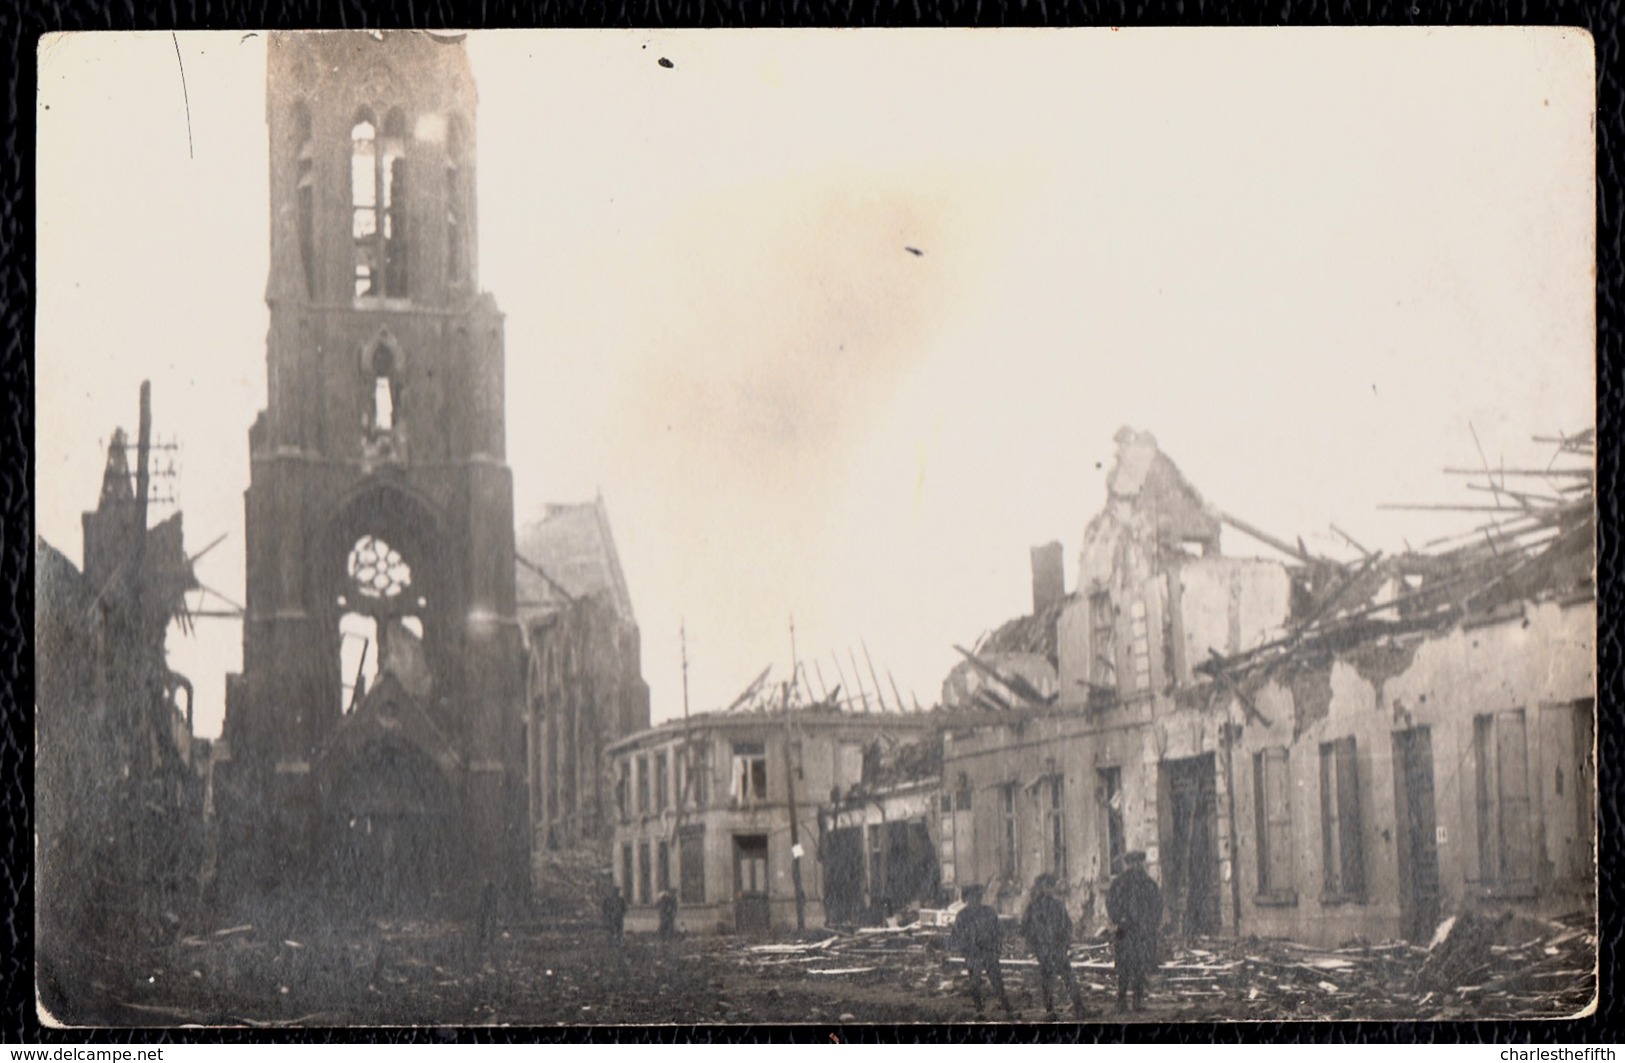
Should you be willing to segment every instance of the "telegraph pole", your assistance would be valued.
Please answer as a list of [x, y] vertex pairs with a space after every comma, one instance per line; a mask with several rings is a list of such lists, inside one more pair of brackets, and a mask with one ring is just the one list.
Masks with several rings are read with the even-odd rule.
[[795, 768], [791, 756], [791, 737], [789, 703], [789, 681], [781, 684], [783, 709], [785, 717], [785, 761], [792, 862], [792, 876], [796, 905], [797, 928], [799, 933], [805, 930], [805, 897], [801, 869], [801, 847], [799, 841], [798, 816], [795, 795]]
[[789, 618], [789, 628], [790, 644], [792, 655], [792, 664], [791, 679], [792, 683], [799, 684], [799, 669], [796, 645], [794, 618], [792, 612]]
[[148, 497], [150, 490], [150, 471], [149, 464], [152, 428], [151, 397], [150, 381], [143, 380], [139, 390], [139, 409], [136, 484], [136, 536], [133, 545], [133, 558], [131, 588], [137, 617], [141, 617], [148, 513]]
[[694, 760], [692, 753], [689, 718], [688, 660], [686, 653], [686, 621], [680, 621], [680, 646], [683, 700], [683, 756], [686, 767], [684, 781], [680, 798], [677, 819], [681, 821], [689, 793], [694, 789]]

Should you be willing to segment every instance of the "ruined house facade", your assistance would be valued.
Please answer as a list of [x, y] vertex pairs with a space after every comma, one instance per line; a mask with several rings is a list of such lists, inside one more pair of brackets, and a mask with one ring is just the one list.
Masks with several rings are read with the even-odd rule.
[[1052, 872], [1067, 884], [1072, 908], [1087, 919], [1103, 920], [1103, 892], [1128, 850], [1143, 849], [1165, 892], [1168, 929], [1180, 934], [1249, 933], [1334, 944], [1355, 937], [1428, 939], [1441, 918], [1474, 906], [1503, 903], [1546, 915], [1595, 909], [1594, 671], [1596, 623], [1589, 498], [1556, 523], [1557, 535], [1532, 554], [1503, 558], [1492, 549], [1333, 566], [1306, 555], [1293, 564], [1227, 557], [1219, 552], [1220, 514], [1202, 500], [1149, 435], [1123, 431], [1105, 509], [1085, 530], [1078, 585], [1054, 621], [1058, 696], [1027, 699], [944, 728], [942, 801], [969, 806], [956, 831], [957, 883], [982, 882], [1004, 911], [1015, 911], [1036, 874]]
[[[801, 917], [808, 927], [858, 919], [864, 907], [883, 905], [884, 886], [868, 884], [863, 820], [854, 818], [867, 759], [872, 767], [883, 750], [916, 741], [929, 729], [925, 714], [856, 713], [821, 704], [799, 708], [713, 713], [663, 723], [611, 745], [605, 757], [614, 792], [613, 862], [615, 882], [629, 902], [628, 928], [653, 929], [658, 921], [654, 905], [667, 888], [678, 892], [682, 922], [690, 931], [736, 930], [744, 933], [797, 928], [796, 847], [800, 846]], [[892, 835], [878, 834], [878, 845], [892, 845]], [[900, 844], [907, 853], [910, 837], [906, 827]], [[932, 863], [931, 853], [920, 848], [922, 863]]]
[[942, 746], [931, 717], [931, 730], [911, 741], [877, 741], [866, 748], [859, 776], [840, 791], [831, 793], [828, 806], [821, 810], [819, 856], [823, 875], [824, 909], [828, 925], [882, 925], [911, 917], [911, 911], [942, 906], [948, 898], [945, 888], [951, 884], [955, 858], [951, 805], [945, 801], [939, 812]]
[[[98, 507], [84, 514], [83, 569], [41, 539], [35, 542], [37, 715], [35, 780], [38, 875], [36, 940], [41, 1002], [63, 1022], [97, 1022], [85, 1009], [90, 980], [110, 977], [154, 942], [165, 940], [198, 909], [205, 838], [203, 765], [191, 729], [191, 683], [165, 664], [166, 631], [184, 611], [184, 594], [196, 585], [184, 545], [179, 512], [148, 528], [147, 475], [129, 467], [125, 435], [117, 432], [110, 447]], [[149, 418], [148, 392], [143, 385], [140, 457], [146, 458]]]
[[545, 518], [522, 529], [519, 535], [518, 610], [525, 633], [527, 657], [526, 709], [530, 817], [535, 874], [545, 875], [551, 853], [570, 850], [605, 853], [614, 824], [612, 783], [604, 768], [603, 751], [609, 744], [649, 727], [650, 694], [641, 672], [641, 638], [602, 497], [580, 505], [549, 505]]
[[271, 254], [267, 406], [250, 430], [251, 480], [246, 496], [247, 575], [242, 674], [228, 679], [225, 733], [232, 761], [216, 768], [224, 891], [244, 897], [306, 882], [332, 888], [365, 905], [420, 902], [482, 878], [509, 885], [524, 881], [523, 649], [516, 610], [511, 472], [505, 462], [503, 318], [477, 278], [474, 84], [461, 40], [419, 32], [272, 34], [268, 47]]

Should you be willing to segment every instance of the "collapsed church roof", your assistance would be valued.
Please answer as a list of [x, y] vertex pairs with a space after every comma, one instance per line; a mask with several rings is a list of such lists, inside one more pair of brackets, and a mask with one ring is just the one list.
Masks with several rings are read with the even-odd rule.
[[554, 611], [571, 601], [596, 597], [606, 602], [624, 619], [633, 620], [633, 609], [602, 496], [589, 502], [577, 504], [548, 504], [544, 518], [520, 529], [518, 540], [517, 598], [520, 615], [528, 620]]

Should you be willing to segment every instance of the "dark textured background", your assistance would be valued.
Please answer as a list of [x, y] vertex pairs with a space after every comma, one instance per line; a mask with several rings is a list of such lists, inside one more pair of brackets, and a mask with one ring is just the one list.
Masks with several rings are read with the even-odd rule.
[[[1620, 0], [1553, 3], [1347, 0], [1343, 2], [1144, 0], [613, 0], [529, 5], [512, 0], [361, 1], [357, 0], [200, 0], [151, 5], [131, 0], [0, 0], [0, 64], [13, 71], [0, 128], [0, 252], [4, 256], [0, 360], [0, 821], [5, 849], [0, 874], [5, 923], [0, 929], [0, 1043], [112, 1041], [175, 1042], [356, 1040], [433, 1042], [566, 1040], [659, 1042], [702, 1040], [1001, 1042], [1142, 1040], [1191, 1043], [1271, 1040], [1394, 1042], [1487, 1041], [1539, 1043], [1625, 1041], [1616, 999], [1618, 983], [1620, 811], [1625, 764], [1620, 713], [1619, 567], [1617, 434], [1622, 401], [1618, 340], [1625, 263], [1621, 255], [1620, 143], [1625, 134], [1620, 81]], [[1362, 1024], [1352, 1023], [1049, 1027], [738, 1027], [556, 1030], [204, 1031], [42, 1031], [36, 1016], [33, 986], [32, 736], [33, 732], [32, 618], [34, 169], [36, 48], [41, 33], [60, 30], [250, 29], [336, 27], [608, 27], [879, 26], [1510, 24], [1583, 26], [1595, 39], [1598, 98], [1597, 278], [1599, 574], [1600, 994], [1598, 1014], [1576, 1022]]]

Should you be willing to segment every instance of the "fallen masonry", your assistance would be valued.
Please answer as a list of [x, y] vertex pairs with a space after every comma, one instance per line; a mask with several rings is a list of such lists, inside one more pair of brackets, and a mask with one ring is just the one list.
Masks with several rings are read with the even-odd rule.
[[[181, 937], [95, 985], [81, 1012], [113, 1024], [143, 1026], [191, 1022], [232, 1026], [334, 1025], [429, 1021], [450, 1025], [574, 1025], [628, 1023], [953, 1023], [973, 1021], [965, 969], [948, 947], [948, 930], [921, 924], [847, 932], [822, 931], [771, 942], [716, 935], [687, 935], [671, 942], [633, 933], [620, 950], [587, 924], [504, 923], [483, 947], [467, 921], [371, 923], [346, 927], [236, 924]], [[1525, 1018], [1567, 1016], [1583, 1012], [1596, 995], [1595, 934], [1588, 919], [1536, 920], [1523, 917], [1475, 916], [1446, 923], [1429, 947], [1395, 942], [1316, 948], [1282, 940], [1204, 938], [1168, 946], [1152, 985], [1145, 1021]], [[1090, 1008], [1101, 1021], [1111, 1021], [1115, 986], [1110, 942], [1101, 936], [1076, 943], [1070, 953]], [[1003, 965], [1012, 1000], [1023, 1020], [1041, 1019], [1033, 960], [1017, 934], [1007, 934]]]

